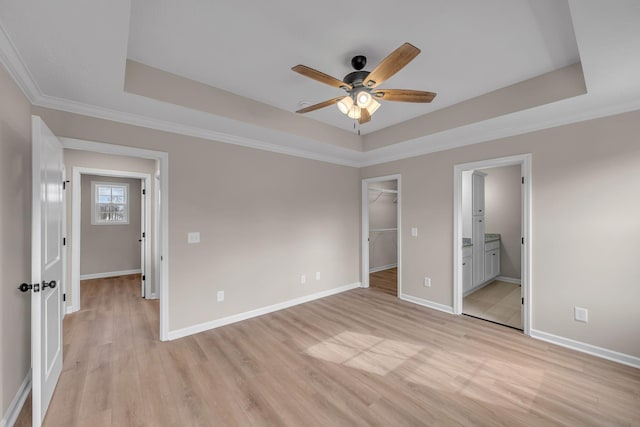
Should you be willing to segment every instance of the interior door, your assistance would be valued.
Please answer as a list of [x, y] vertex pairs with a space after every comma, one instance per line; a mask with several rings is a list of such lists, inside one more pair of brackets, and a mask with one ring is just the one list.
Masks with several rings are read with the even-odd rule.
[[64, 193], [63, 188], [63, 150], [60, 142], [39, 117], [33, 115], [32, 122], [32, 296], [32, 425], [36, 427], [41, 426], [62, 369], [62, 336], [63, 300], [62, 295], [63, 249], [62, 234]]
[[139, 241], [141, 244], [141, 297], [145, 298], [146, 296], [146, 251], [146, 202], [145, 204], [146, 193], [145, 180], [143, 179], [139, 181], [141, 181], [141, 224], [140, 237]]

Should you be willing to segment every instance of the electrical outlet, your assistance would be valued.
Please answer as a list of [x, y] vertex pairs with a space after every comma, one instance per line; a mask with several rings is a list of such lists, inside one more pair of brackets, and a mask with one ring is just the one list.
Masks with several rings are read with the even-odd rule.
[[303, 284], [307, 283], [306, 282], [306, 275], [301, 275], [300, 283]]
[[411, 236], [413, 237], [417, 237], [418, 235], [418, 229], [417, 227], [413, 227], [412, 229], [411, 227]]
[[321, 276], [320, 277], [320, 272], [316, 272], [315, 277], [316, 280], [319, 281]]
[[431, 287], [431, 279], [429, 277], [425, 277], [424, 280], [424, 286], [427, 287]]
[[574, 317], [576, 321], [580, 321], [586, 323], [588, 322], [588, 310], [585, 308], [578, 307], [574, 307]]
[[224, 301], [225, 295], [224, 296], [224, 291], [217, 291], [217, 301], [220, 302]]
[[187, 240], [189, 244], [200, 243], [200, 233], [198, 232], [189, 232], [187, 238]]

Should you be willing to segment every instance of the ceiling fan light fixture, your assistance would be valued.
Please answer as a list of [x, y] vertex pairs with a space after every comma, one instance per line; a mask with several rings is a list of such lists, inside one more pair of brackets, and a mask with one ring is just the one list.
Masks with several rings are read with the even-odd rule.
[[337, 105], [339, 109], [343, 114], [347, 115], [354, 104], [352, 99], [351, 96], [345, 96], [344, 98], [337, 103]]
[[381, 104], [379, 102], [372, 98], [371, 101], [368, 106], [367, 109], [370, 115], [373, 115], [375, 111], [379, 108]]
[[370, 93], [364, 90], [362, 90], [357, 93], [356, 98], [357, 105], [362, 108], [368, 108], [371, 103], [373, 99]]
[[360, 119], [361, 115], [361, 109], [360, 107], [356, 105], [352, 105], [347, 114], [348, 117], [352, 119]]

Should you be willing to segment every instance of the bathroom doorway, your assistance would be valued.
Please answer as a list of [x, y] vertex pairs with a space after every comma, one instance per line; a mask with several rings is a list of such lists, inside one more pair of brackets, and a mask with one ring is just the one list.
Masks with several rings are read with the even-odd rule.
[[530, 266], [530, 155], [524, 155], [465, 164], [455, 166], [454, 251], [454, 311], [458, 314], [463, 314], [522, 330], [529, 335], [530, 321], [530, 282], [529, 278]]

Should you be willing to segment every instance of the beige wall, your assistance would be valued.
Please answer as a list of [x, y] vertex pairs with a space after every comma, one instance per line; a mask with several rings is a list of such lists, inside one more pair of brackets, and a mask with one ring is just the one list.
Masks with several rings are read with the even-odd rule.
[[0, 283], [0, 419], [4, 418], [11, 403], [16, 395], [30, 368], [30, 309], [31, 297], [30, 293], [20, 293], [16, 287], [23, 282], [31, 282], [31, 122], [30, 104], [5, 70], [0, 66], [0, 200]]
[[[157, 169], [156, 162], [152, 160], [130, 157], [104, 154], [72, 149], [64, 149], [64, 161], [67, 173], [67, 178], [72, 181], [73, 168], [78, 167], [150, 174], [152, 183], [150, 191], [151, 197], [151, 207], [155, 202], [153, 197], [155, 181], [153, 178]], [[72, 217], [72, 198], [74, 182], [70, 182], [67, 187], [67, 195], [66, 199], [67, 207], [67, 276], [70, 281], [71, 275], [72, 252], [73, 242]], [[147, 279], [150, 280], [152, 292], [155, 292], [155, 278], [154, 271], [155, 265], [152, 258], [152, 264]], [[151, 208], [151, 230], [154, 230], [155, 219], [154, 210]], [[67, 305], [71, 306], [73, 302], [73, 296], [68, 290], [67, 295]], [[155, 237], [152, 232], [150, 236], [152, 249]], [[41, 116], [47, 125], [47, 120]]]
[[[381, 193], [371, 189], [368, 196], [369, 222], [369, 229], [384, 229], [397, 227], [397, 195], [392, 193]], [[387, 231], [383, 232], [370, 232], [369, 255], [369, 262], [370, 270], [374, 270], [386, 266], [397, 264], [397, 233], [392, 231]], [[390, 181], [370, 183], [369, 188], [374, 187], [390, 189], [397, 189], [397, 181]]]
[[[81, 266], [80, 271], [81, 275], [136, 270], [141, 268], [141, 245], [138, 241], [141, 237], [141, 180], [91, 175], [82, 175], [81, 180]], [[129, 223], [114, 225], [92, 225], [92, 182], [102, 182], [128, 184], [129, 188]]]
[[521, 279], [521, 195], [522, 189], [520, 165], [483, 169], [482, 172], [486, 173], [485, 182], [485, 232], [501, 234], [501, 248], [500, 259], [501, 269], [500, 276], [516, 279]]
[[[640, 235], [640, 111], [560, 127], [361, 169], [362, 178], [400, 173], [402, 177], [403, 269], [403, 290], [408, 294], [448, 306], [452, 306], [453, 256], [453, 168], [455, 164], [532, 152], [532, 215], [533, 275], [532, 328], [538, 330], [639, 357], [640, 353], [640, 319], [637, 263]], [[573, 306], [589, 308], [589, 324], [573, 321]], [[432, 288], [421, 286], [424, 275], [432, 278]], [[421, 230], [416, 238], [410, 237], [410, 227], [417, 227]]]
[[[145, 148], [168, 152], [169, 156], [169, 329], [175, 330], [359, 281], [360, 193], [359, 173], [357, 169], [136, 127], [38, 107], [33, 107], [34, 114], [39, 114], [56, 135]], [[201, 244], [187, 244], [187, 232], [201, 232]], [[217, 290], [225, 290], [225, 302], [216, 302]], [[300, 285], [301, 274], [307, 274], [307, 284]], [[321, 271], [321, 281], [314, 280], [315, 271]]]

